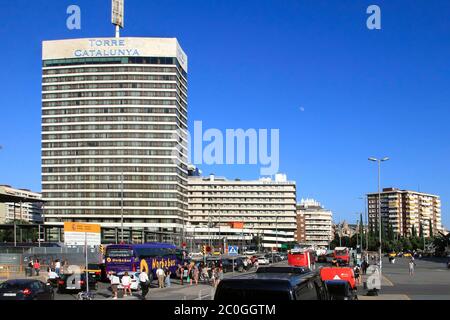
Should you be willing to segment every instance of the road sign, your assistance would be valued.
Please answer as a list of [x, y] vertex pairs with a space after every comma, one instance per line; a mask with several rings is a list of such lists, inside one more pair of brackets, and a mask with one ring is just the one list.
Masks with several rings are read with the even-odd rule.
[[237, 255], [238, 253], [238, 246], [228, 246], [228, 254], [231, 255]]
[[101, 228], [99, 224], [90, 224], [82, 223], [64, 222], [64, 241], [66, 245], [71, 246], [83, 246], [87, 244], [89, 246], [99, 246], [101, 243]]

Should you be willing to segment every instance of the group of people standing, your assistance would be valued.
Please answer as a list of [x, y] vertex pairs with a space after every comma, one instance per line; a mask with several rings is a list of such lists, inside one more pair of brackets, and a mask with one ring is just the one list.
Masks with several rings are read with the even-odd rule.
[[27, 266], [25, 269], [26, 276], [32, 277], [34, 272], [34, 275], [39, 276], [40, 272], [41, 265], [39, 259], [34, 259], [30, 258], [28, 262]]
[[197, 285], [201, 282], [205, 283], [209, 283], [216, 287], [223, 278], [224, 276], [223, 266], [219, 263], [217, 266], [214, 262], [209, 266], [203, 262], [193, 262], [189, 263], [185, 262], [184, 265], [179, 265], [176, 273], [182, 286], [185, 283], [193, 284]]

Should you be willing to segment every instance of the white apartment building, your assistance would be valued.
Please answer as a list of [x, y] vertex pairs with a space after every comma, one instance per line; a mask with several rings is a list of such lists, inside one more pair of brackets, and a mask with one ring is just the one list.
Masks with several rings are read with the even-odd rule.
[[[381, 193], [381, 216], [384, 231], [387, 225], [391, 227], [394, 233], [403, 236], [411, 236], [414, 228], [418, 236], [420, 232], [420, 228], [423, 228], [423, 233], [425, 237], [430, 237], [430, 230], [434, 234], [443, 230], [441, 219], [441, 202], [439, 196], [425, 193], [405, 190], [401, 190], [394, 188], [385, 188]], [[378, 193], [371, 193], [367, 195], [369, 220], [369, 227], [371, 231], [378, 230]]]
[[189, 177], [189, 225], [188, 230], [189, 236], [193, 236], [192, 231], [196, 227], [195, 238], [205, 241], [213, 236], [219, 243], [223, 241], [244, 246], [255, 242], [255, 238], [258, 237], [260, 247], [268, 249], [276, 247], [280, 248], [283, 243], [295, 241], [294, 234], [296, 230], [296, 184], [287, 180], [285, 175], [276, 175], [275, 181], [269, 178], [251, 181], [230, 180], [212, 175], [208, 177]]
[[[111, 229], [120, 228], [123, 212], [123, 226], [128, 229], [164, 233], [164, 237], [158, 240], [180, 242], [187, 218], [187, 64], [187, 58], [176, 38], [94, 38], [50, 41], [43, 41], [42, 112], [42, 187], [43, 197], [47, 202], [45, 208], [45, 224], [51, 226], [62, 226], [65, 221], [100, 223], [105, 230], [104, 235], [107, 239], [114, 239]], [[59, 233], [50, 231], [50, 239], [61, 241]], [[145, 233], [136, 232], [138, 237]]]
[[333, 238], [332, 211], [326, 209], [317, 201], [313, 199], [302, 199], [300, 203], [297, 206], [297, 221], [298, 225], [297, 232], [297, 241], [301, 243], [317, 247], [317, 248], [328, 247]]
[[[38, 223], [42, 222], [42, 204], [39, 202], [24, 202], [18, 201], [16, 202], [0, 203], [0, 224], [8, 223], [14, 221], [24, 221], [32, 223]], [[34, 199], [37, 201], [41, 200], [42, 198], [41, 194], [25, 189], [18, 189], [14, 188], [5, 185], [0, 187], [0, 194], [6, 195], [8, 196], [21, 198]]]

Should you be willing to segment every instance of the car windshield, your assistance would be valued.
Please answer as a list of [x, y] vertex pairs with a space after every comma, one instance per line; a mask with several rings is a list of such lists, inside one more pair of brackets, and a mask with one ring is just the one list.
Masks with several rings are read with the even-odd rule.
[[345, 250], [336, 250], [336, 255], [346, 255], [347, 253], [347, 251]]

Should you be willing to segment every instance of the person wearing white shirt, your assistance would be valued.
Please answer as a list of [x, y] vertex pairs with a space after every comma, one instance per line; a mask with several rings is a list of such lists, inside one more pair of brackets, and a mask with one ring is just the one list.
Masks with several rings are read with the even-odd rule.
[[159, 287], [160, 288], [164, 288], [165, 273], [163, 269], [160, 267], [159, 267], [156, 272], [156, 275], [158, 279]]
[[111, 283], [111, 287], [113, 294], [113, 299], [117, 299], [118, 291], [118, 285], [120, 284], [120, 280], [119, 277], [118, 277], [111, 272], [110, 272], [108, 277]]
[[128, 273], [129, 272], [125, 272], [125, 273], [122, 278], [121, 281], [123, 288], [124, 292], [124, 296], [127, 296], [127, 291], [128, 291], [130, 296], [132, 295], [131, 288], [131, 278]]
[[142, 292], [142, 299], [145, 300], [149, 290], [150, 281], [146, 270], [143, 270], [139, 275], [139, 279]]
[[54, 270], [50, 269], [49, 268], [48, 275], [48, 279], [53, 280], [59, 278], [59, 276]]
[[61, 264], [62, 263], [58, 260], [56, 260], [55, 263], [55, 272], [58, 274], [60, 274]]

